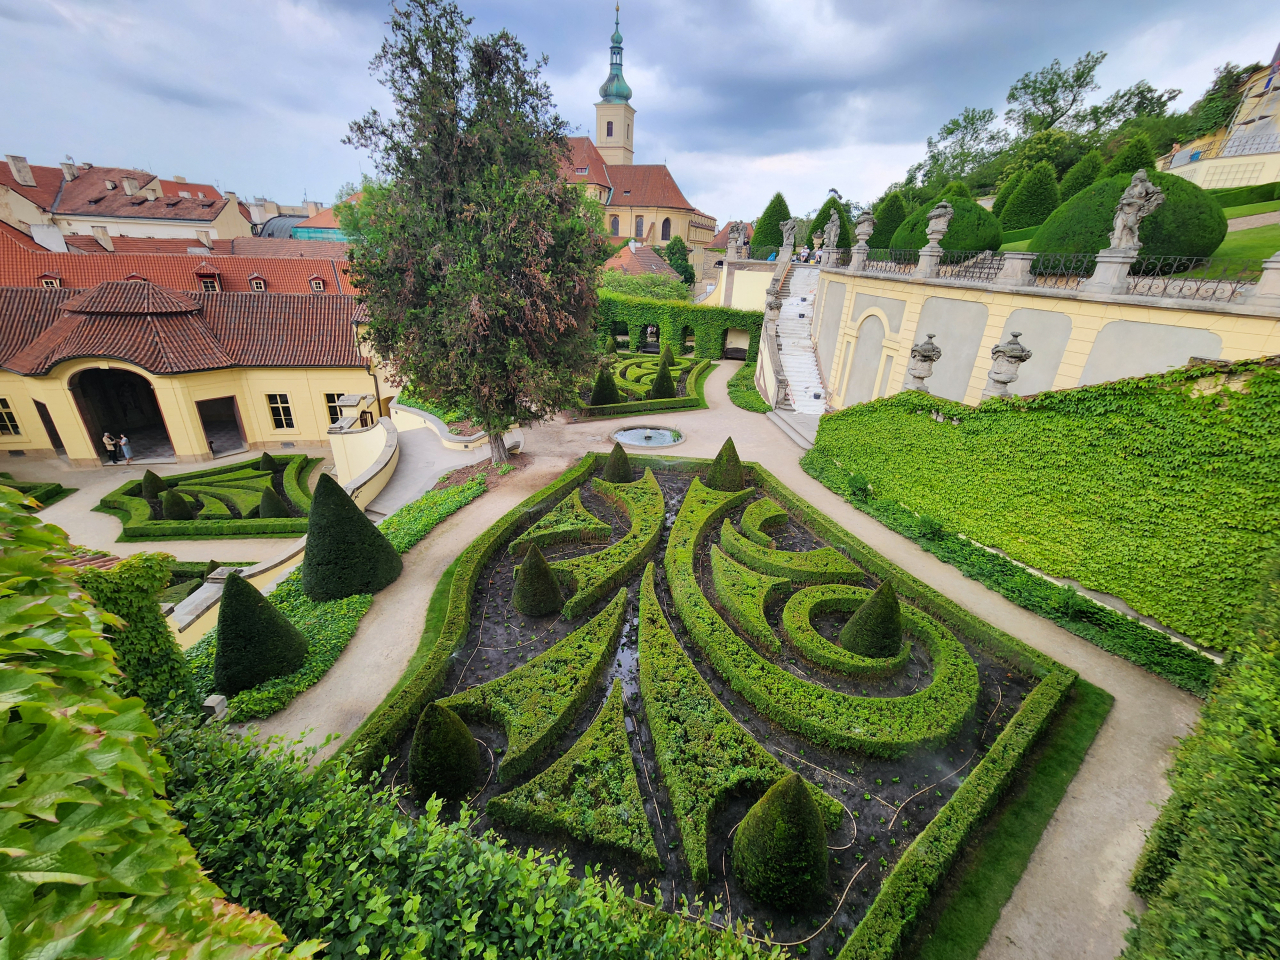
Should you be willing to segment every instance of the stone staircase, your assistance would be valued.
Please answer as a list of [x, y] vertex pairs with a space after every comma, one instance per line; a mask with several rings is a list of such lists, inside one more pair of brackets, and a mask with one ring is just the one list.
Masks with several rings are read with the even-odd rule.
[[811, 332], [819, 272], [816, 268], [792, 267], [785, 276], [779, 289], [782, 305], [777, 323], [780, 359], [790, 391], [790, 404], [797, 414], [816, 417], [826, 411], [826, 392], [812, 343]]

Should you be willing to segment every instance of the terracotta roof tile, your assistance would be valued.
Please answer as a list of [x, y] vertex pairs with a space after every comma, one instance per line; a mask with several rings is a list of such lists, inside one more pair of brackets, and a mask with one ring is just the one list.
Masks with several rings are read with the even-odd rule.
[[189, 313], [199, 309], [199, 305], [189, 297], [182, 294], [148, 282], [130, 281], [108, 281], [84, 292], [62, 304], [61, 310], [87, 314], [160, 314]]
[[205, 198], [216, 199], [222, 199], [222, 194], [214, 186], [207, 184], [200, 184], [161, 179], [159, 182], [164, 195], [168, 197], [178, 197], [180, 192], [188, 192], [192, 198], [199, 199], [199, 195], [203, 193]]
[[[327, 229], [339, 230], [340, 226], [337, 220], [334, 207], [329, 207], [311, 217], [294, 224], [295, 227]], [[358, 192], [342, 201], [343, 203], [358, 204], [362, 196], [362, 192]]]
[[[247, 255], [267, 257], [305, 257], [344, 260], [348, 245], [345, 241], [324, 241], [298, 240], [262, 237], [242, 237], [230, 239], [214, 239], [208, 252], [218, 256]], [[187, 255], [188, 251], [203, 246], [199, 241], [189, 238], [154, 238], [112, 237], [114, 251], [108, 251], [91, 236], [66, 236], [65, 240], [69, 248], [75, 248], [83, 252], [108, 255], [114, 253]], [[37, 250], [42, 249], [29, 237], [24, 236], [27, 243]]]
[[629, 206], [662, 207], [693, 211], [693, 207], [684, 196], [665, 165], [609, 165], [608, 172], [613, 188], [613, 194], [609, 201], [611, 206]]
[[8, 163], [0, 160], [0, 186], [5, 186], [47, 211], [52, 207], [64, 178], [62, 171], [59, 167], [52, 167], [29, 165], [37, 186], [28, 187], [18, 183], [13, 177]]
[[[230, 201], [220, 197], [203, 199], [161, 196], [150, 200], [144, 189], [156, 179], [151, 173], [125, 168], [93, 167], [82, 171], [75, 180], [65, 183], [53, 207], [54, 212], [61, 215], [101, 216], [108, 217], [209, 222], [215, 219]], [[127, 177], [137, 181], [140, 190], [131, 196], [126, 193], [124, 181]], [[155, 183], [155, 190], [160, 190], [160, 183]]]
[[[611, 184], [609, 173], [610, 169], [594, 144], [588, 137], [568, 137], [567, 141], [571, 155], [567, 164], [562, 165], [561, 174], [568, 182], [585, 182], [609, 188]], [[586, 173], [577, 173], [585, 168]]]
[[604, 264], [604, 270], [613, 269], [634, 276], [655, 274], [680, 279], [680, 275], [650, 247], [637, 244], [633, 252], [629, 244], [624, 246]]

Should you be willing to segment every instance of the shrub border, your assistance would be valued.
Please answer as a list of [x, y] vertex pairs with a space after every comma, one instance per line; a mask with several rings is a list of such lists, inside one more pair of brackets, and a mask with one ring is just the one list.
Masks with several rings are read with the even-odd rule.
[[595, 406], [585, 405], [579, 408], [578, 417], [584, 419], [603, 419], [662, 411], [706, 409], [708, 405], [705, 396], [705, 380], [718, 365], [709, 360], [700, 360], [691, 370], [686, 379], [686, 396], [672, 399], [637, 401]]
[[727, 517], [721, 525], [719, 544], [727, 555], [749, 568], [771, 576], [784, 577], [797, 586], [805, 586], [852, 581], [852, 585], [861, 584], [865, 578], [863, 571], [850, 563], [852, 570], [838, 571], [819, 569], [817, 564], [834, 559], [849, 564], [848, 558], [832, 547], [824, 547], [802, 552], [782, 551], [760, 545], [735, 530]]
[[651, 325], [658, 327], [661, 345], [671, 345], [673, 353], [678, 355], [684, 345], [681, 333], [684, 327], [693, 327], [695, 335], [694, 357], [701, 359], [722, 359], [725, 334], [730, 328], [748, 331], [749, 339], [746, 362], [754, 362], [757, 358], [763, 322], [763, 311], [745, 311], [727, 307], [696, 305], [687, 302], [635, 297], [601, 290], [596, 314], [598, 327], [612, 331], [617, 326], [626, 325], [631, 348], [641, 342], [641, 328]]
[[861, 678], [874, 679], [885, 677], [900, 670], [911, 657], [911, 641], [904, 637], [900, 650], [895, 656], [887, 658], [870, 658], [859, 656], [822, 637], [811, 625], [811, 616], [834, 610], [851, 613], [871, 596], [871, 591], [865, 588], [838, 584], [821, 584], [796, 591], [788, 600], [781, 615], [780, 624], [783, 633], [807, 661], [827, 670]]

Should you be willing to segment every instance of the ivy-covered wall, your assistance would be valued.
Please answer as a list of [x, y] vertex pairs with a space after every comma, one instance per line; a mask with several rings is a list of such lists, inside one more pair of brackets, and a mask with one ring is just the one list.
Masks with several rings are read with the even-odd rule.
[[[1257, 590], [1261, 560], [1277, 542], [1280, 527], [1280, 366], [1245, 361], [1225, 370], [1204, 367], [969, 407], [910, 390], [823, 417], [814, 453], [865, 482], [877, 500], [895, 501], [985, 545], [1005, 550], [1016, 560], [1119, 597], [1138, 610], [1210, 647], [1224, 648], [1239, 625], [1241, 611]], [[940, 411], [948, 422], [936, 422], [931, 412]]]
[[749, 311], [621, 295], [602, 290], [599, 294], [598, 328], [605, 331], [626, 326], [633, 351], [643, 342], [644, 328], [651, 325], [658, 327], [660, 343], [671, 346], [674, 355], [679, 356], [684, 343], [683, 333], [687, 327], [695, 334], [695, 358], [721, 359], [727, 332], [731, 329], [746, 330], [750, 340], [746, 358], [749, 363], [756, 359], [763, 320], [763, 311]]

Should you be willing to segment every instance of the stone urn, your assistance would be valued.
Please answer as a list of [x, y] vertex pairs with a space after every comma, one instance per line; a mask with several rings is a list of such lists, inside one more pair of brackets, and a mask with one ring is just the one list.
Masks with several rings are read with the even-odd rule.
[[909, 379], [907, 389], [930, 393], [924, 381], [932, 375], [934, 363], [941, 358], [942, 352], [939, 346], [933, 342], [936, 334], [928, 334], [925, 341], [913, 346], [911, 352], [911, 359], [907, 371]]
[[982, 394], [982, 400], [992, 396], [1005, 397], [1011, 396], [1008, 385], [1018, 379], [1018, 370], [1021, 365], [1032, 357], [1032, 352], [1019, 342], [1020, 332], [1011, 332], [1009, 341], [995, 346], [991, 349], [993, 364], [988, 373], [988, 383]]

